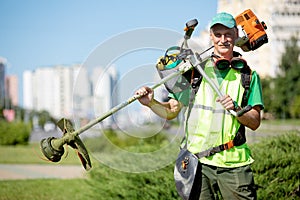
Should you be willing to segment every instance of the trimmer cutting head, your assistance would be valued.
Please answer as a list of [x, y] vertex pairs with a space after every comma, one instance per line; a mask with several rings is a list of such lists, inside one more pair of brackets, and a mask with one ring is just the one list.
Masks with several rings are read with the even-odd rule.
[[62, 147], [58, 150], [54, 149], [52, 146], [51, 141], [56, 138], [52, 137], [49, 137], [49, 138], [42, 139], [40, 143], [42, 152], [47, 159], [53, 162], [58, 162], [60, 161], [62, 156], [64, 153], [64, 148]]
[[91, 168], [91, 163], [88, 152], [84, 144], [80, 138], [79, 137], [79, 136], [74, 134], [75, 131], [71, 122], [71, 121], [64, 118], [62, 118], [57, 124], [58, 127], [62, 130], [63, 134], [64, 134], [62, 138], [57, 138], [51, 137], [41, 140], [40, 144], [42, 152], [47, 159], [53, 162], [59, 162], [64, 153], [64, 149], [63, 145], [67, 144], [69, 146], [76, 150], [78, 157], [79, 157], [82, 164], [85, 169], [88, 170]]

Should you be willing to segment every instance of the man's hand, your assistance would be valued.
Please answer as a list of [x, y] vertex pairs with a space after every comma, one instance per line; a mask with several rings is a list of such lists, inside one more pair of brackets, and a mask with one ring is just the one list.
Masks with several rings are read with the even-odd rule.
[[216, 101], [221, 103], [226, 110], [236, 110], [236, 106], [234, 102], [230, 96], [228, 95], [226, 95], [222, 97], [218, 97], [216, 100]]
[[[259, 106], [255, 106], [251, 108], [251, 110], [245, 113], [241, 116], [237, 117], [237, 118], [240, 123], [253, 130], [255, 130], [259, 127], [260, 123], [260, 108]], [[237, 106], [229, 95], [226, 95], [220, 98], [218, 97], [216, 101], [221, 103], [227, 111], [228, 110], [232, 110], [237, 111], [241, 109], [241, 108]]]
[[153, 88], [152, 90], [151, 88], [144, 86], [146, 87], [143, 87], [139, 89], [134, 93], [137, 95], [143, 95], [138, 99], [141, 104], [146, 106], [150, 107], [152, 102], [153, 102], [154, 94]]
[[148, 107], [155, 113], [159, 116], [166, 119], [170, 120], [175, 118], [178, 114], [183, 106], [180, 102], [174, 99], [171, 99], [167, 102], [160, 102], [154, 99], [154, 90], [146, 86], [139, 89], [134, 93], [137, 95], [142, 95], [139, 99], [138, 97], [139, 102], [143, 105], [147, 106]]

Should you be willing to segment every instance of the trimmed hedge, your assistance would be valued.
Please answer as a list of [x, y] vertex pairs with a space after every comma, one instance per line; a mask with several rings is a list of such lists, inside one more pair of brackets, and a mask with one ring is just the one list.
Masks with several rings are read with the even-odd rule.
[[28, 124], [21, 122], [14, 122], [0, 121], [0, 145], [11, 145], [24, 144], [28, 144], [29, 138], [31, 131], [31, 126]]

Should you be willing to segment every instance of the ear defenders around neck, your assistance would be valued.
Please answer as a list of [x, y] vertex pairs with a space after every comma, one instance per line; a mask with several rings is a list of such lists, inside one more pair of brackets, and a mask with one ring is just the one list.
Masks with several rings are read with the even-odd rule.
[[215, 66], [220, 70], [224, 70], [230, 68], [230, 67], [237, 70], [240, 70], [247, 66], [247, 64], [246, 60], [245, 60], [240, 57], [234, 57], [230, 60], [224, 59], [226, 58], [221, 58], [220, 56], [213, 54], [212, 53], [212, 57], [214, 57], [218, 59], [215, 62]]

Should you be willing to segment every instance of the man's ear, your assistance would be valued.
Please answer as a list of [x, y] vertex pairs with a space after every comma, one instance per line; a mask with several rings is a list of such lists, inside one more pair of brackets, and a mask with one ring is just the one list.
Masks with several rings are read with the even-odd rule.
[[235, 27], [234, 29], [236, 37], [236, 39], [239, 38], [239, 32], [237, 28]]

